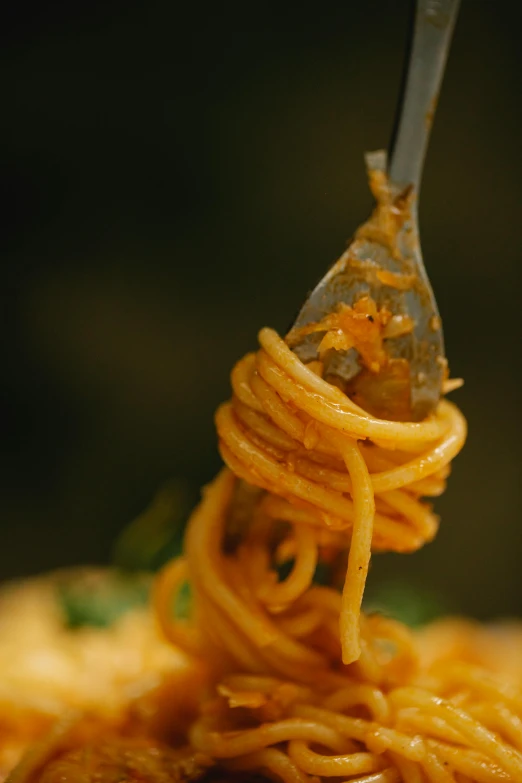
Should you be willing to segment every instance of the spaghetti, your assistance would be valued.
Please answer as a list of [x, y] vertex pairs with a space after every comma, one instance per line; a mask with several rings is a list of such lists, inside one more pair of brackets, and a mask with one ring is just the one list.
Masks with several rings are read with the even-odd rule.
[[[378, 783], [463, 783], [467, 781], [522, 781], [522, 681], [478, 667], [482, 643], [472, 644], [473, 631], [458, 622], [444, 638], [444, 629], [418, 636], [393, 619], [359, 613], [371, 551], [412, 552], [434, 537], [438, 520], [422, 497], [442, 493], [451, 461], [465, 443], [466, 423], [458, 409], [444, 398], [431, 418], [419, 423], [387, 421], [372, 417], [320, 375], [320, 365], [305, 366], [271, 329], [260, 332], [260, 351], [241, 360], [232, 372], [233, 399], [218, 409], [216, 420], [221, 453], [227, 466], [209, 487], [189, 523], [183, 558], [168, 565], [156, 582], [155, 605], [160, 624], [168, 639], [208, 662], [210, 683], [189, 737], [192, 746], [231, 770], [261, 771], [288, 783], [331, 779]], [[173, 595], [188, 579], [194, 596], [191, 621], [174, 620], [170, 611]], [[328, 566], [327, 587], [313, 581], [319, 564]], [[282, 563], [291, 563], [285, 576], [280, 573]]]
[[[463, 621], [441, 621], [416, 634], [392, 618], [360, 612], [371, 551], [412, 552], [434, 537], [439, 522], [423, 498], [443, 493], [451, 461], [464, 444], [467, 424], [457, 408], [444, 398], [429, 419], [418, 423], [377, 419], [322, 377], [320, 362], [305, 366], [271, 329], [260, 332], [260, 351], [241, 360], [232, 372], [233, 399], [218, 409], [216, 420], [221, 453], [227, 465], [205, 492], [188, 525], [183, 556], [169, 563], [156, 579], [153, 608], [165, 637], [199, 664], [197, 716], [187, 729], [183, 761], [192, 772], [168, 777], [164, 770], [174, 762], [165, 750], [150, 751], [161, 759], [161, 773], [156, 774], [146, 750], [116, 743], [78, 755], [62, 731], [14, 772], [13, 783], [34, 781], [35, 758], [47, 758], [43, 780], [64, 780], [63, 769], [72, 770], [67, 780], [82, 780], [84, 759], [115, 759], [120, 777], [142, 781], [144, 768], [153, 780], [207, 780], [209, 766], [228, 780], [256, 780], [267, 777], [285, 783], [317, 783], [329, 780], [356, 783], [473, 783], [522, 782], [522, 628], [485, 629]], [[188, 620], [175, 617], [172, 608], [179, 593], [188, 582], [193, 599]], [[178, 705], [194, 695], [193, 684], [181, 684], [174, 698]], [[97, 767], [94, 779], [103, 781], [109, 767]]]

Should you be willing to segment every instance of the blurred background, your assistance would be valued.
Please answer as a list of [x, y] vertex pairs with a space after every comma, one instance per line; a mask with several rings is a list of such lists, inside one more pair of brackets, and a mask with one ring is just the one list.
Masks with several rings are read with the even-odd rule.
[[[219, 467], [213, 424], [213, 410], [229, 393], [228, 373], [235, 359], [255, 346], [257, 328], [267, 324], [284, 331], [306, 292], [337, 256], [371, 206], [363, 164], [363, 151], [387, 145], [401, 73], [409, 4], [403, 0], [328, 3], [309, 11], [269, 3], [185, 8], [166, 0], [93, 0], [66, 4], [12, 4], [2, 30], [0, 151], [2, 200], [3, 405], [0, 577], [7, 578], [80, 562], [107, 563], [115, 537], [149, 502], [160, 484], [172, 478], [180, 482], [190, 503]], [[522, 613], [522, 539], [520, 434], [521, 130], [522, 5], [463, 1], [427, 161], [420, 214], [424, 254], [442, 313], [452, 375], [466, 377], [466, 386], [453, 396], [469, 418], [470, 440], [454, 467], [447, 494], [436, 503], [443, 520], [438, 540], [413, 557], [375, 556], [369, 586], [398, 577], [417, 589], [427, 587], [441, 596], [448, 608], [482, 617]]]

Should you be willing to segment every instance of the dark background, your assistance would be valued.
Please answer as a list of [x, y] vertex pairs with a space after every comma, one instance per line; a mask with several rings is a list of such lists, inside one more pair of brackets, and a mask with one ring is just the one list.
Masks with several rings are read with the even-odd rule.
[[[2, 27], [1, 102], [2, 271], [5, 324], [3, 331], [2, 473], [0, 575], [5, 578], [73, 563], [107, 561], [116, 533], [147, 504], [157, 487], [170, 476], [185, 479], [189, 493], [211, 477], [219, 465], [213, 427], [213, 410], [228, 394], [228, 371], [236, 358], [255, 345], [256, 329], [265, 324], [284, 330], [307, 290], [342, 250], [351, 232], [371, 209], [361, 153], [388, 143], [400, 76], [409, 3], [400, 1], [317, 3], [311, 11], [268, 4], [183, 8], [167, 0], [107, 1], [63, 5], [14, 4]], [[414, 557], [375, 557], [371, 580], [399, 578], [440, 592], [450, 608], [479, 615], [522, 613], [520, 431], [521, 103], [521, 5], [464, 0], [430, 147], [421, 202], [422, 247], [442, 313], [452, 374], [466, 377], [466, 386], [454, 396], [469, 418], [469, 444], [456, 462], [447, 495], [436, 504], [444, 520], [438, 540]]]

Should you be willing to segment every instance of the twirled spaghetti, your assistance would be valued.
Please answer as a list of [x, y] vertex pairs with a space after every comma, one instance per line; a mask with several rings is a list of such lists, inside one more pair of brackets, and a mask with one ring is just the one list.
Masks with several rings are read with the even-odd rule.
[[[241, 360], [232, 373], [233, 399], [219, 408], [216, 418], [221, 453], [227, 466], [207, 489], [188, 526], [184, 558], [168, 565], [157, 581], [155, 599], [158, 618], [168, 639], [209, 662], [210, 685], [190, 734], [191, 745], [231, 770], [257, 770], [289, 783], [330, 778], [371, 783], [407, 782], [522, 781], [522, 694], [519, 682], [484, 671], [472, 663], [471, 633], [459, 624], [450, 637], [449, 648], [460, 636], [471, 645], [434, 653], [433, 638], [416, 636], [403, 625], [384, 616], [359, 614], [371, 550], [413, 551], [435, 536], [438, 520], [421, 497], [442, 493], [451, 461], [463, 445], [467, 424], [456, 407], [444, 399], [433, 416], [420, 424], [376, 419], [353, 403], [340, 389], [321, 378], [316, 365], [305, 366], [271, 329], [260, 332], [260, 351]], [[172, 596], [187, 579], [193, 591], [193, 613], [189, 622], [174, 621], [170, 610]], [[328, 587], [313, 582], [318, 563], [330, 565]], [[336, 589], [336, 575], [346, 563], [345, 584]], [[277, 567], [290, 560], [289, 574], [281, 577]]]
[[[66, 729], [53, 735], [18, 767], [12, 783], [102, 780], [114, 773], [129, 780], [203, 780], [212, 768], [221, 780], [273, 779], [287, 783], [316, 783], [329, 780], [365, 783], [491, 783], [522, 780], [522, 628], [487, 629], [462, 621], [442, 621], [415, 633], [391, 618], [359, 612], [371, 551], [412, 552], [434, 537], [438, 521], [423, 497], [441, 494], [452, 460], [464, 443], [467, 424], [458, 409], [444, 398], [431, 418], [419, 423], [380, 420], [360, 408], [338, 388], [321, 377], [320, 363], [305, 366], [271, 329], [260, 332], [261, 350], [240, 360], [232, 373], [233, 399], [219, 408], [216, 418], [221, 453], [227, 465], [205, 492], [188, 525], [183, 556], [167, 564], [155, 582], [154, 609], [164, 636], [198, 663], [197, 711], [179, 751], [124, 739], [94, 744], [79, 754]], [[189, 619], [176, 618], [172, 605], [185, 583], [191, 585], [192, 603]], [[174, 696], [178, 705], [194, 694], [193, 682]], [[87, 758], [95, 776], [83, 777]], [[327, 569], [321, 585], [316, 580], [319, 568]], [[45, 766], [43, 777], [34, 776], [38, 764]]]
[[[222, 456], [235, 475], [271, 493], [263, 508], [269, 518], [289, 522], [293, 531], [290, 538], [297, 551], [291, 594], [284, 599], [285, 586], [278, 584], [279, 600], [261, 587], [258, 592], [267, 604], [284, 606], [304, 593], [311, 584], [317, 547], [331, 542], [334, 547], [350, 544], [340, 619], [343, 662], [347, 664], [359, 658], [358, 617], [372, 544], [377, 550], [412, 551], [434, 536], [438, 523], [428, 507], [418, 499], [420, 494], [437, 494], [443, 489], [447, 466], [463, 445], [467, 429], [461, 413], [449, 402], [443, 401], [433, 418], [420, 424], [385, 421], [372, 418], [335, 387], [328, 383], [301, 362], [272, 330], [266, 329], [260, 333], [261, 351], [237, 364], [232, 376], [234, 399], [219, 409], [216, 418]], [[307, 557], [310, 567], [297, 571]]]

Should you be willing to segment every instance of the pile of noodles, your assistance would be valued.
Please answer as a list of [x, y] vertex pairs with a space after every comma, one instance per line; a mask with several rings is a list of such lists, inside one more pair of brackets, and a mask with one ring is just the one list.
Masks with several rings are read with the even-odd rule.
[[[216, 418], [221, 453], [227, 466], [209, 487], [189, 523], [183, 557], [166, 566], [156, 585], [155, 604], [160, 623], [171, 642], [208, 663], [209, 681], [188, 736], [193, 748], [208, 754], [227, 769], [256, 771], [287, 783], [333, 779], [371, 783], [463, 783], [467, 781], [522, 781], [522, 661], [521, 630], [484, 631], [462, 621], [436, 625], [419, 635], [389, 617], [359, 613], [371, 551], [412, 552], [434, 537], [438, 521], [424, 497], [442, 493], [451, 461], [465, 443], [466, 423], [458, 408], [443, 398], [433, 416], [417, 424], [375, 419], [320, 376], [320, 366], [305, 366], [271, 329], [260, 332], [260, 350], [239, 362], [232, 373], [233, 399], [218, 410]], [[188, 621], [172, 620], [172, 597], [188, 581], [192, 591], [192, 613]], [[329, 574], [326, 587], [313, 581], [320, 563]]]
[[176, 690], [181, 679], [186, 684], [196, 676], [192, 662], [180, 651], [169, 645], [158, 630], [150, 606], [136, 606], [125, 612], [108, 627], [67, 627], [57, 588], [62, 584], [92, 584], [110, 582], [110, 572], [104, 569], [83, 568], [53, 573], [3, 585], [0, 589], [0, 782], [4, 779], [28, 746], [41, 737], [67, 712], [82, 715], [87, 713], [102, 724], [128, 722], [130, 709], [145, 708], [158, 688]]
[[[226, 780], [237, 775], [295, 783], [327, 781], [361, 783], [486, 783], [522, 780], [522, 629], [518, 626], [486, 629], [464, 621], [441, 621], [417, 633], [387, 616], [361, 614], [361, 602], [372, 551], [412, 552], [434, 537], [438, 522], [426, 498], [442, 493], [451, 463], [465, 441], [466, 423], [458, 409], [443, 397], [435, 413], [420, 423], [390, 421], [374, 417], [322, 377], [320, 362], [305, 366], [271, 329], [260, 332], [260, 351], [241, 360], [232, 373], [233, 399], [218, 410], [216, 418], [221, 455], [227, 465], [205, 492], [188, 525], [183, 556], [169, 563], [157, 578], [154, 594], [155, 613], [166, 638], [203, 670], [194, 719], [188, 720], [185, 741], [193, 764], [217, 765]], [[13, 783], [34, 779], [34, 770], [66, 745], [59, 727], [44, 748], [14, 771]], [[46, 768], [44, 783], [64, 783], [64, 769], [81, 762], [57, 757]], [[186, 620], [172, 612], [179, 593], [189, 584], [192, 606]], [[194, 696], [192, 684], [172, 696], [182, 704]], [[179, 775], [176, 780], [200, 780], [199, 771]]]

